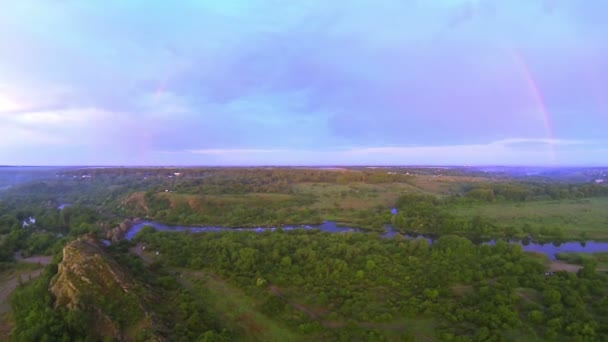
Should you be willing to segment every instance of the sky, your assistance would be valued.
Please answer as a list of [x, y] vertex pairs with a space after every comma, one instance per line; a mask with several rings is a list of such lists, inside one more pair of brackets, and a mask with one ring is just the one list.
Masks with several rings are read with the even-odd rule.
[[4, 2], [0, 14], [0, 165], [549, 165], [608, 165], [608, 35], [608, 1], [550, 0], [353, 0], [345, 1], [221, 0], [196, 1], [108, 0], [21, 0]]

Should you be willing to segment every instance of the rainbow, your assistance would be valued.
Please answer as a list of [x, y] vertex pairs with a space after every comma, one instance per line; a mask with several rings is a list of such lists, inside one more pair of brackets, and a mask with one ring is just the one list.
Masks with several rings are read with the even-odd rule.
[[550, 147], [550, 156], [552, 164], [557, 164], [557, 155], [555, 143], [556, 141], [551, 115], [541, 90], [523, 55], [518, 50], [512, 50], [512, 55], [524, 77], [535, 101], [538, 108], [538, 112], [541, 114], [546, 136]]

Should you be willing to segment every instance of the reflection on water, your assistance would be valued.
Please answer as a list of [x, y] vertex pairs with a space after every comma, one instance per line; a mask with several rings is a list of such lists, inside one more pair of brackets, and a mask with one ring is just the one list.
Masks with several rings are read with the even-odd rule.
[[[523, 241], [510, 241], [510, 243], [516, 243], [521, 245], [524, 251], [542, 253], [548, 256], [550, 259], [555, 260], [558, 253], [587, 253], [608, 252], [608, 242], [587, 241], [583, 242], [543, 243], [537, 243], [527, 240]], [[273, 227], [269, 228], [260, 227], [256, 228], [232, 228], [209, 226], [202, 227], [190, 226], [171, 226], [151, 221], [143, 221], [136, 224], [126, 233], [125, 238], [129, 240], [133, 239], [144, 226], [151, 226], [160, 231], [164, 231], [183, 232], [188, 231], [194, 233], [229, 231], [250, 231], [259, 232], [274, 231], [278, 228]], [[357, 228], [338, 226], [336, 222], [331, 221], [327, 221], [320, 225], [286, 226], [281, 228], [285, 231], [297, 229], [310, 230], [319, 230], [323, 232], [334, 233], [363, 232]], [[387, 238], [393, 238], [400, 233], [393, 230], [392, 226], [386, 226], [387, 231], [380, 236]], [[434, 239], [423, 235], [414, 236], [410, 235], [403, 235], [408, 239], [423, 238], [432, 243]], [[495, 245], [495, 240], [485, 242], [490, 245]]]
[[[136, 224], [126, 233], [125, 238], [129, 240], [133, 239], [144, 226], [151, 226], [160, 231], [166, 231], [183, 232], [188, 231], [194, 233], [228, 231], [252, 231], [257, 232], [274, 231], [278, 228], [273, 227], [243, 228], [232, 228], [209, 226], [200, 227], [192, 226], [171, 226], [151, 221], [143, 221]], [[319, 230], [323, 232], [336, 233], [359, 232], [359, 229], [339, 226], [334, 221], [327, 221], [320, 225], [285, 226], [280, 228], [285, 231], [290, 231], [295, 229], [312, 230]]]

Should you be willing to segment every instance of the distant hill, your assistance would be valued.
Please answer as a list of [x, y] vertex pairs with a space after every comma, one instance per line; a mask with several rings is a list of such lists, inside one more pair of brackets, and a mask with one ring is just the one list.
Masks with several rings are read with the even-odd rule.
[[56, 173], [61, 170], [66, 169], [66, 167], [31, 166], [0, 166], [0, 191], [22, 183], [38, 180], [46, 179], [55, 177]]

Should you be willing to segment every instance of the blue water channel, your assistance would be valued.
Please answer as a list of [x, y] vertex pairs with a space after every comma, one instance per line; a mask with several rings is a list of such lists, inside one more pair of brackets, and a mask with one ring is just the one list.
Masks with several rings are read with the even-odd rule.
[[[510, 243], [521, 244], [523, 251], [541, 253], [547, 255], [550, 259], [555, 260], [558, 253], [587, 253], [608, 252], [608, 242], [587, 241], [585, 242], [564, 242], [559, 244], [555, 243], [541, 243], [517, 241], [510, 241]], [[209, 232], [232, 231], [242, 231], [259, 232], [274, 231], [278, 228], [273, 227], [267, 228], [263, 227], [253, 228], [233, 228], [210, 226], [196, 227], [198, 226], [173, 226], [151, 221], [141, 221], [136, 224], [126, 233], [125, 238], [129, 240], [133, 239], [142, 228], [149, 225], [159, 231], [200, 233]], [[350, 227], [340, 226], [335, 222], [331, 221], [327, 221], [320, 225], [285, 226], [281, 228], [285, 231], [300, 229], [303, 230], [319, 230], [323, 232], [334, 233], [345, 233], [354, 232], [361, 233], [366, 231]], [[391, 238], [400, 233], [395, 232], [389, 225], [386, 232], [381, 237]], [[428, 237], [420, 236], [413, 236], [405, 235], [407, 239], [424, 238], [433, 244], [433, 239]], [[496, 241], [491, 241], [487, 244], [493, 245]]]

